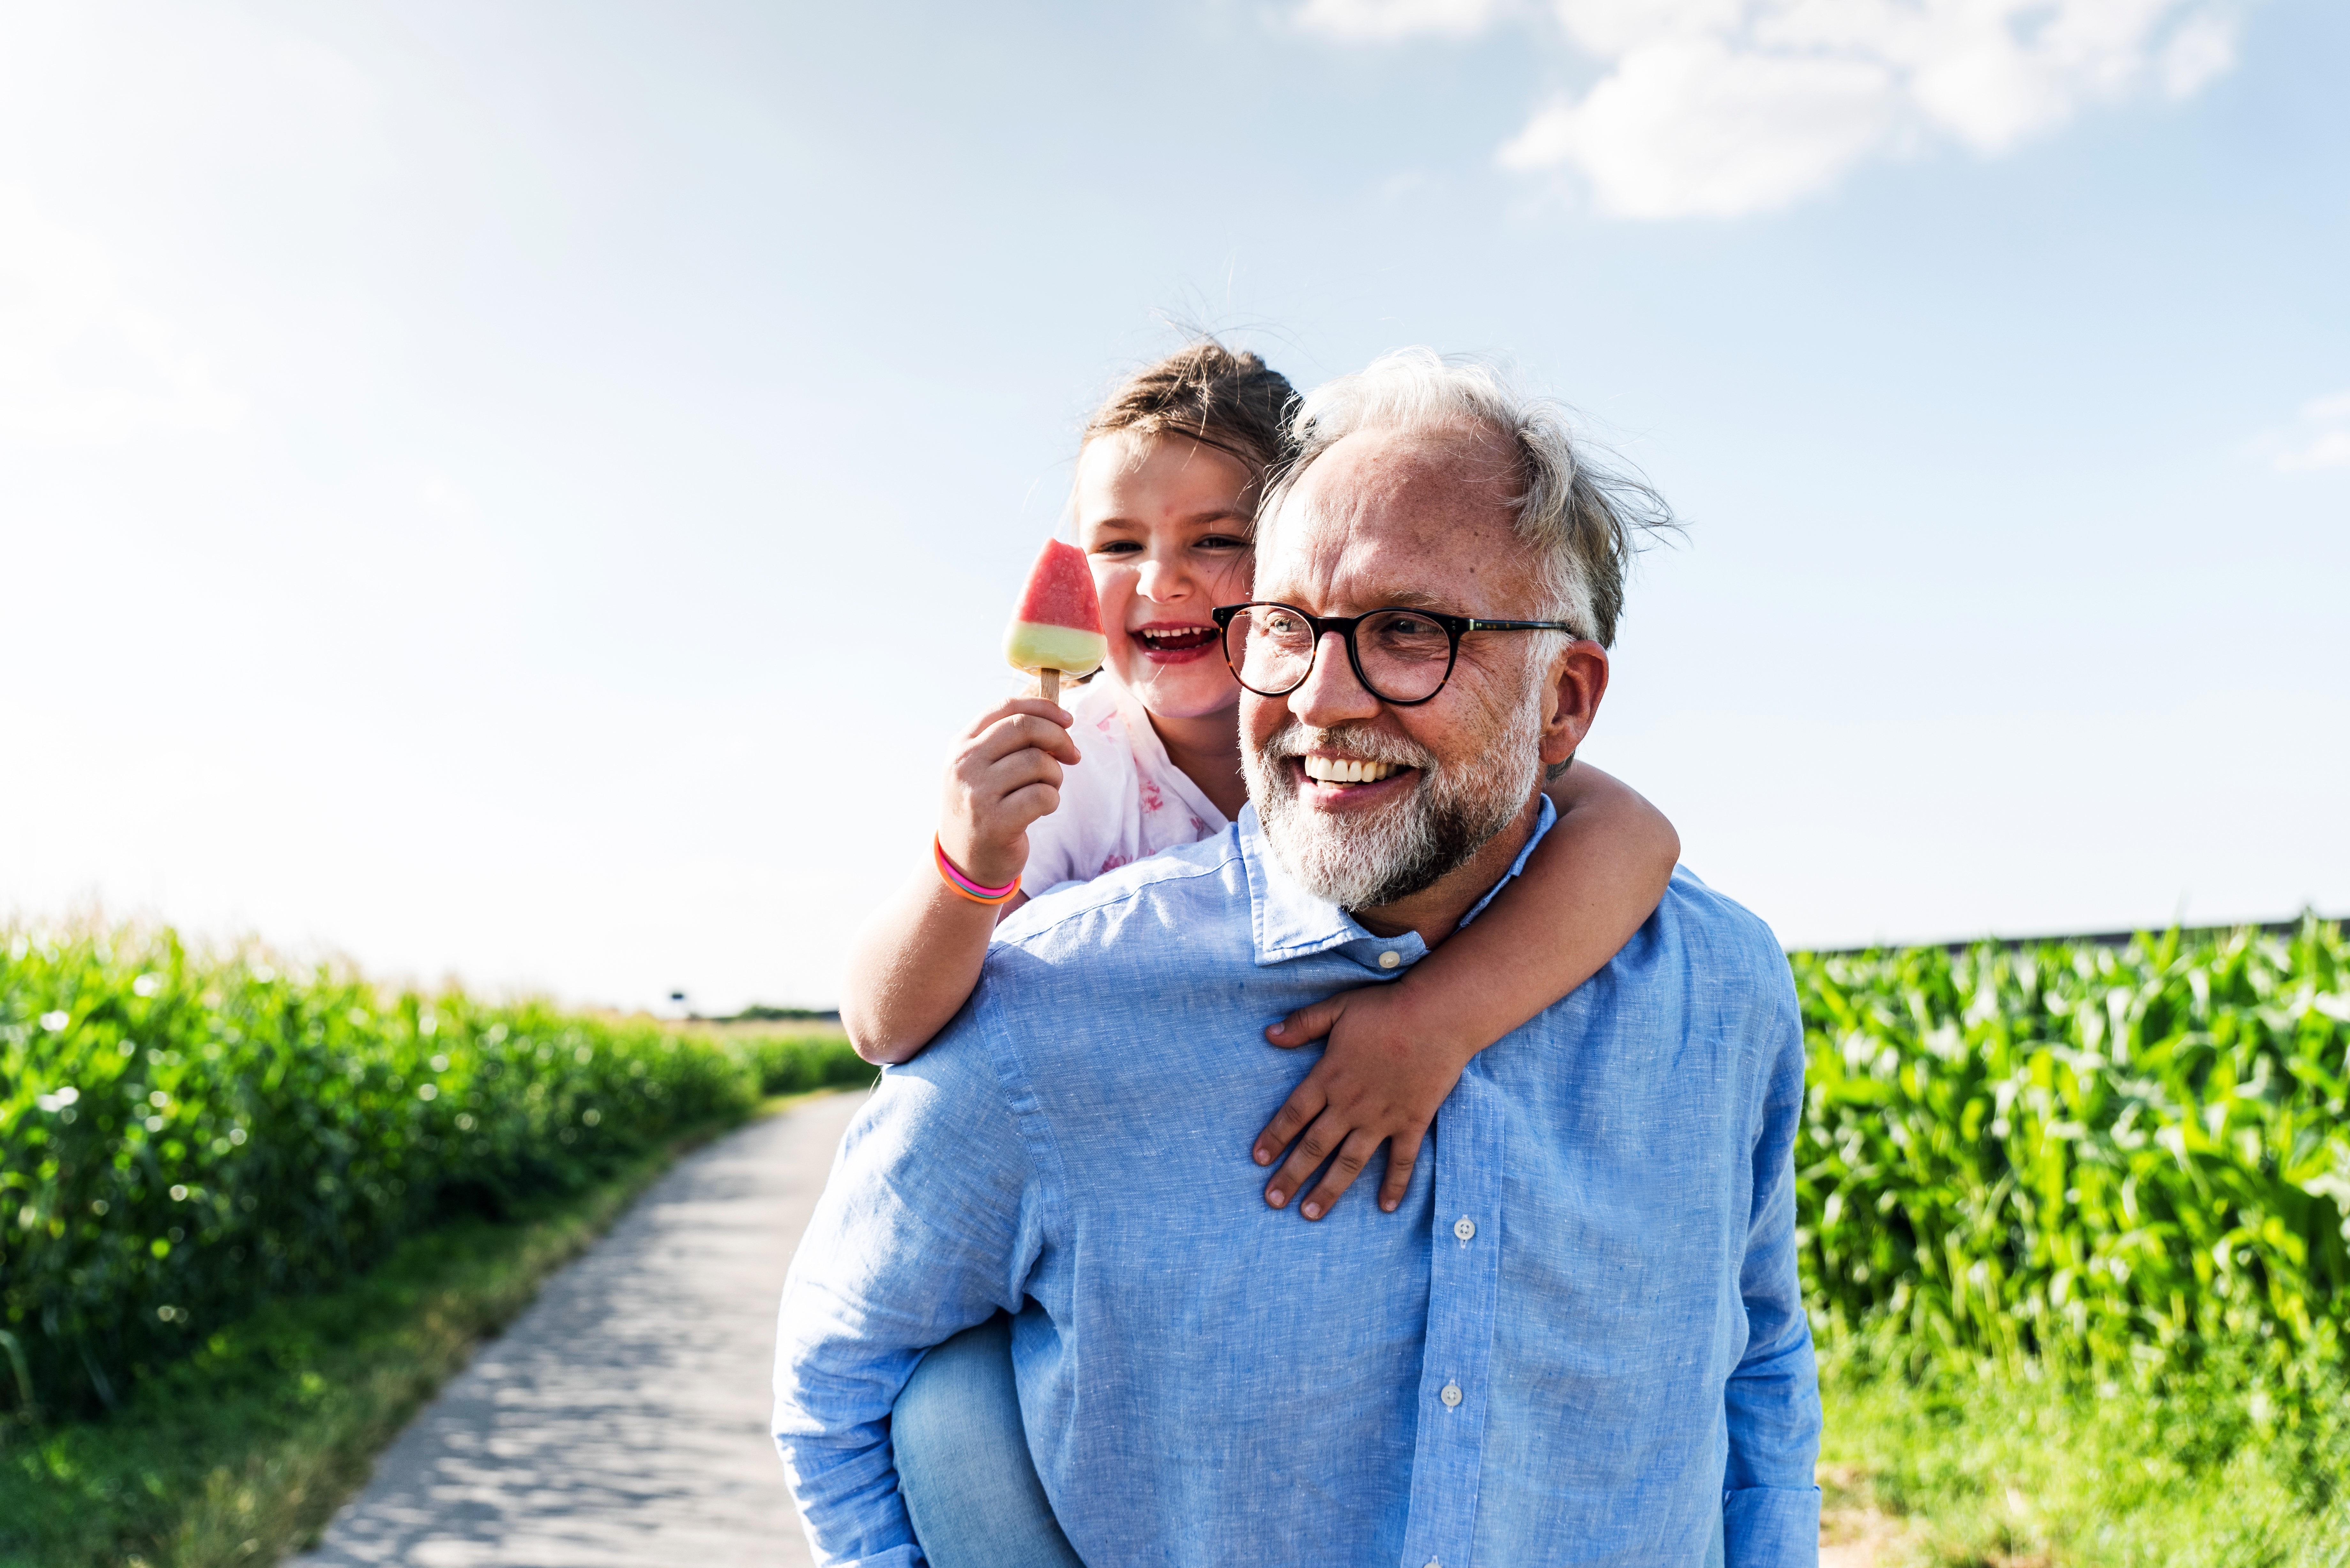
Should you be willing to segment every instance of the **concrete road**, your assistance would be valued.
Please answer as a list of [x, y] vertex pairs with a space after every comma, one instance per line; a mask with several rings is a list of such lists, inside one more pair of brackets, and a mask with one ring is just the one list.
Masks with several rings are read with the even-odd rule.
[[767, 1432], [775, 1317], [785, 1271], [846, 1126], [864, 1096], [827, 1096], [742, 1130], [687, 1158], [647, 1192], [599, 1245], [550, 1281], [535, 1304], [451, 1383], [380, 1459], [370, 1483], [337, 1515], [319, 1548], [295, 1562], [317, 1568], [393, 1563], [421, 1568], [797, 1568], [811, 1562]]

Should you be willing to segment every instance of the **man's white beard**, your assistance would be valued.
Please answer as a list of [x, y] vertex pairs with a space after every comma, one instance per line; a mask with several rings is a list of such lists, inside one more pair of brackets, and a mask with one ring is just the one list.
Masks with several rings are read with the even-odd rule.
[[[1258, 747], [1243, 747], [1243, 766], [1264, 836], [1284, 865], [1308, 891], [1350, 910], [1381, 908], [1423, 889], [1465, 864], [1508, 825], [1532, 796], [1541, 766], [1539, 705], [1531, 691], [1521, 698], [1467, 760], [1448, 767], [1407, 740], [1356, 723], [1324, 732], [1294, 722]], [[1311, 751], [1368, 761], [1391, 762], [1420, 770], [1411, 794], [1374, 813], [1328, 814], [1303, 805], [1286, 759]]]

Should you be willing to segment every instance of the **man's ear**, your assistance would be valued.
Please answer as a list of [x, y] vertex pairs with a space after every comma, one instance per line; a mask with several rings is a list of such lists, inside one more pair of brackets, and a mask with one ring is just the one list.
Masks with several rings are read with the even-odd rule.
[[1556, 656], [1545, 690], [1540, 755], [1546, 767], [1555, 767], [1570, 760], [1591, 729], [1607, 684], [1610, 665], [1607, 651], [1597, 642], [1581, 639], [1571, 643]]

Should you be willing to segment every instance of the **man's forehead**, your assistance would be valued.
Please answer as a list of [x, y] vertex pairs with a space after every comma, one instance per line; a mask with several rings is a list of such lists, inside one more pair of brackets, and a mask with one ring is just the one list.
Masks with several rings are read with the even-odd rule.
[[1498, 437], [1473, 426], [1409, 433], [1373, 431], [1347, 435], [1314, 462], [1287, 498], [1259, 565], [1258, 597], [1307, 599], [1319, 613], [1340, 613], [1383, 605], [1425, 605], [1485, 614], [1501, 613], [1531, 585], [1533, 561], [1514, 531], [1514, 498], [1520, 481]]

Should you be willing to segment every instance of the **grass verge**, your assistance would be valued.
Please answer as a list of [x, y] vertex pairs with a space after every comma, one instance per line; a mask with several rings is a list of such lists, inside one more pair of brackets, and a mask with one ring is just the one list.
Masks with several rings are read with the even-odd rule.
[[2306, 1568], [2350, 1563], [2350, 1427], [2321, 1417], [2284, 1424], [2263, 1396], [2221, 1373], [2161, 1395], [2111, 1385], [2099, 1394], [1990, 1372], [1950, 1376], [1926, 1386], [1833, 1367], [1824, 1368], [1824, 1563], [1881, 1568]]
[[[121, 1410], [105, 1419], [7, 1431], [0, 1445], [0, 1568], [246, 1568], [272, 1563], [311, 1543], [339, 1504], [367, 1479], [373, 1459], [486, 1336], [495, 1334], [528, 1305], [547, 1276], [589, 1246], [681, 1152], [739, 1124], [720, 1121], [682, 1136], [578, 1195], [520, 1206], [504, 1222], [464, 1219], [408, 1240], [373, 1270], [335, 1291], [277, 1303], [212, 1335], [199, 1353], [145, 1383]], [[769, 1099], [768, 1113], [807, 1096]]]

